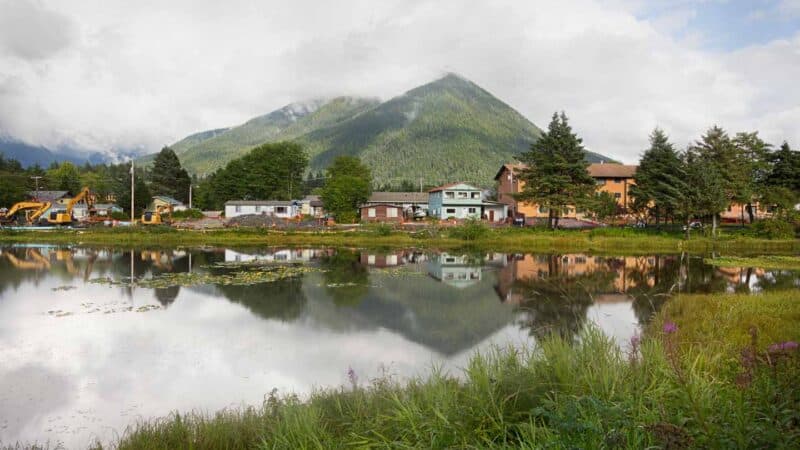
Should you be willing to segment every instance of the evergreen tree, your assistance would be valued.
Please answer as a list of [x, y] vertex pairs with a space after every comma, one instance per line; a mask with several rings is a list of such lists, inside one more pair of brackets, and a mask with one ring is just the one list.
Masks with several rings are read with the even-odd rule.
[[533, 143], [529, 151], [522, 154], [519, 159], [528, 166], [521, 172], [519, 178], [525, 182], [525, 189], [515, 196], [519, 200], [534, 203], [547, 208], [549, 212], [548, 225], [551, 229], [557, 227], [561, 212], [570, 205], [580, 209], [589, 205], [595, 190], [595, 181], [588, 173], [587, 168], [586, 153], [581, 140], [572, 130], [566, 116], [563, 112], [554, 114], [547, 130], [540, 139]]
[[685, 220], [686, 228], [686, 236], [688, 240], [691, 220], [698, 217], [711, 216], [713, 221], [712, 234], [716, 235], [716, 219], [718, 214], [728, 206], [729, 200], [726, 195], [725, 184], [722, 173], [714, 162], [705, 157], [701, 152], [689, 148], [684, 154], [682, 159], [688, 182], [683, 201], [679, 205], [679, 211]]
[[737, 148], [724, 130], [717, 126], [712, 126], [689, 150], [691, 164], [701, 167], [706, 171], [699, 179], [688, 178], [698, 186], [706, 185], [710, 189], [700, 193], [703, 200], [701, 210], [712, 218], [712, 235], [716, 237], [718, 215], [729, 206], [731, 202], [741, 198], [746, 195], [747, 183], [747, 175], [740, 166], [742, 162], [742, 158]]
[[151, 189], [157, 195], [164, 195], [172, 197], [183, 202], [188, 202], [189, 192], [189, 187], [191, 183], [191, 179], [187, 171], [183, 168], [175, 152], [169, 147], [164, 147], [155, 158], [150, 174]]
[[658, 226], [661, 220], [673, 215], [682, 201], [686, 190], [686, 175], [679, 155], [665, 133], [657, 128], [650, 134], [650, 147], [643, 155], [634, 178], [636, 184], [629, 189], [634, 199], [634, 208], [638, 210], [649, 210]]
[[800, 152], [791, 149], [788, 143], [784, 142], [778, 150], [769, 156], [771, 167], [768, 174], [765, 178], [765, 184], [770, 187], [784, 187], [800, 195]]
[[792, 150], [787, 142], [784, 142], [778, 150], [768, 156], [770, 167], [763, 184], [763, 197], [764, 203], [777, 207], [779, 211], [784, 213], [792, 210], [795, 204], [800, 203], [800, 152]]
[[744, 174], [746, 182], [735, 200], [747, 206], [743, 209], [747, 211], [751, 224], [755, 219], [753, 202], [763, 197], [766, 178], [769, 173], [769, 158], [771, 145], [762, 140], [756, 132], [749, 133], [741, 132], [734, 137], [733, 142], [738, 150], [740, 167]]
[[[121, 164], [115, 168], [114, 172], [116, 173], [115, 182], [115, 195], [117, 199], [117, 205], [121, 207], [126, 213], [130, 214], [131, 201], [130, 178], [130, 164]], [[151, 192], [145, 180], [145, 171], [140, 168], [136, 170], [134, 182], [134, 215], [137, 216], [147, 208], [152, 198]]]
[[366, 202], [371, 194], [372, 179], [371, 170], [356, 157], [340, 156], [335, 159], [327, 171], [326, 183], [321, 192], [321, 198], [327, 211], [334, 215], [335, 219], [339, 222], [354, 222], [358, 216], [357, 212], [360, 205]]

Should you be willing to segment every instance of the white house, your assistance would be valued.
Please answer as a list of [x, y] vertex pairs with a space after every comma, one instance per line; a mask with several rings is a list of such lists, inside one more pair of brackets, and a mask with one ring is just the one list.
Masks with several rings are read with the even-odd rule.
[[245, 215], [268, 215], [287, 219], [297, 217], [301, 212], [298, 202], [288, 201], [240, 200], [230, 201], [225, 203], [225, 217], [230, 218]]
[[484, 200], [481, 189], [465, 183], [453, 183], [429, 190], [429, 215], [441, 219], [482, 219], [492, 222], [501, 222], [505, 220], [507, 212], [507, 206], [502, 203]]

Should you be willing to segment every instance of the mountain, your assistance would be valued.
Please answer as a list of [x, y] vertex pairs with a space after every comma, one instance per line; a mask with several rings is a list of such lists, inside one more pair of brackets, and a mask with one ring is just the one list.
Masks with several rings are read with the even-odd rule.
[[30, 145], [12, 138], [4, 137], [0, 137], [0, 154], [7, 159], [14, 159], [20, 162], [23, 167], [29, 167], [37, 164], [45, 168], [54, 162], [69, 161], [75, 163], [81, 163], [85, 162], [86, 158], [80, 158], [70, 154], [59, 152], [55, 152], [44, 147]]
[[[179, 156], [182, 164], [191, 172], [207, 174], [231, 160], [244, 155], [253, 147], [266, 142], [282, 140], [293, 140], [313, 130], [328, 127], [353, 117], [373, 107], [379, 103], [377, 99], [370, 99], [347, 97], [340, 97], [330, 100], [316, 100], [300, 103], [293, 103], [271, 113], [254, 118], [239, 126], [227, 129], [219, 133], [205, 132], [192, 135], [176, 143], [173, 148]], [[191, 140], [200, 141], [192, 145]]]
[[[540, 129], [508, 105], [473, 83], [455, 74], [449, 75], [382, 103], [374, 99], [347, 97], [290, 105], [205, 139], [189, 137], [177, 143], [182, 164], [191, 172], [207, 174], [265, 141], [295, 140], [306, 146], [310, 159], [310, 168], [314, 171], [325, 169], [336, 156], [345, 155], [359, 156], [372, 170], [376, 184], [398, 184], [404, 180], [436, 184], [459, 180], [489, 187], [498, 168], [527, 149], [542, 134]], [[607, 157], [594, 153], [588, 153], [590, 162], [612, 161]], [[191, 138], [200, 142], [187, 145]]]

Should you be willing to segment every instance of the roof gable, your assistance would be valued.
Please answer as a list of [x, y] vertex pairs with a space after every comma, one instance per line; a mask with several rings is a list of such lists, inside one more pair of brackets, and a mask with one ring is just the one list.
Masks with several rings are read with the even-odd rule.
[[458, 190], [477, 191], [481, 191], [481, 189], [463, 182], [455, 182], [438, 187], [430, 190], [429, 193], [431, 193], [446, 190]]

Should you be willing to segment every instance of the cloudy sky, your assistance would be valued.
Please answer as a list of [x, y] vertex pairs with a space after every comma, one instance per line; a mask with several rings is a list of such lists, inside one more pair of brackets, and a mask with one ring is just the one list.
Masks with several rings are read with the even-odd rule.
[[114, 1], [110, 0], [0, 0], [0, 134], [48, 147], [66, 145], [94, 152], [127, 149], [154, 151], [195, 131], [233, 125], [296, 100], [335, 95], [372, 95], [386, 99], [452, 71], [473, 80], [544, 128], [554, 110], [565, 110], [589, 149], [633, 163], [646, 145], [650, 129], [662, 126], [681, 147], [699, 136], [709, 125], [718, 124], [731, 131], [758, 130], [770, 141], [800, 143], [800, 0], [556, 0], [471, 1], [430, 0], [277, 1], [235, 0]]

